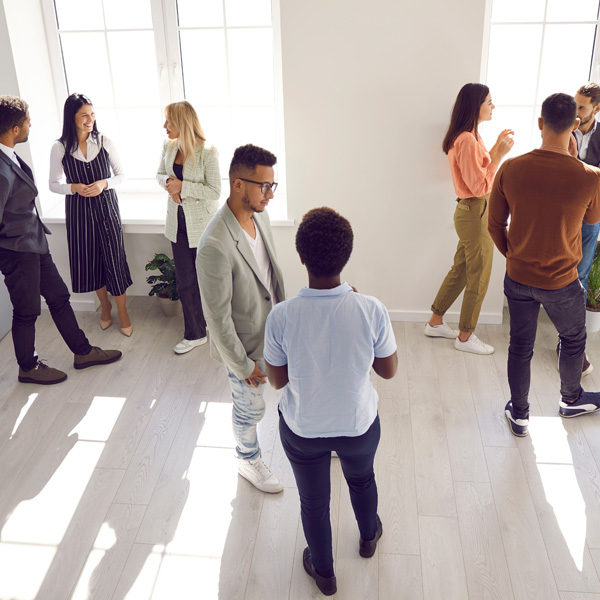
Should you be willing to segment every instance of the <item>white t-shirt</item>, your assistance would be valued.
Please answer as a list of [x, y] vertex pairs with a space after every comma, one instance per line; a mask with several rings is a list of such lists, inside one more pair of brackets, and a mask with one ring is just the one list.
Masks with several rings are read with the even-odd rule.
[[274, 291], [272, 279], [272, 267], [269, 255], [259, 229], [255, 223], [256, 238], [253, 239], [244, 229], [244, 232], [257, 262], [260, 272], [262, 280], [267, 286], [272, 302], [274, 302]]

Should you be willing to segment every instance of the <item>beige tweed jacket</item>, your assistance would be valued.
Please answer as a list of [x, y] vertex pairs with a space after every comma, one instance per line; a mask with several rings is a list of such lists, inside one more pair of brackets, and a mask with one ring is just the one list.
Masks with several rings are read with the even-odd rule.
[[[221, 190], [221, 182], [217, 149], [213, 146], [205, 144], [196, 151], [197, 162], [195, 168], [191, 161], [186, 161], [183, 171], [183, 178], [181, 194], [183, 211], [185, 215], [189, 247], [196, 248], [204, 229], [219, 208], [219, 201]], [[165, 140], [157, 173], [157, 180], [160, 186], [165, 189], [167, 178], [176, 176], [173, 170], [174, 160], [178, 150], [178, 143]], [[169, 195], [168, 200], [165, 235], [172, 243], [177, 241], [177, 216], [178, 204], [172, 200]]]

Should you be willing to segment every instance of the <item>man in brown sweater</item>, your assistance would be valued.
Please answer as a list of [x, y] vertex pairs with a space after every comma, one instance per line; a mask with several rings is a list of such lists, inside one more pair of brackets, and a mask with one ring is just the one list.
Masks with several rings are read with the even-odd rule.
[[576, 159], [577, 150], [571, 132], [578, 128], [577, 105], [573, 97], [566, 94], [553, 94], [544, 101], [539, 126], [542, 132], [542, 145], [539, 149], [506, 161], [497, 172], [491, 194], [489, 208], [489, 232], [497, 247], [507, 260], [504, 288], [510, 315], [510, 341], [508, 355], [508, 378], [512, 397], [506, 406], [505, 414], [513, 435], [527, 436], [529, 410], [530, 364], [533, 353], [539, 310], [542, 304], [558, 332], [560, 341], [559, 369], [561, 380], [561, 397], [558, 413], [563, 417], [574, 417], [600, 410], [600, 393], [582, 391], [581, 377], [586, 338], [584, 290], [578, 278], [577, 266], [581, 258], [581, 224], [583, 220], [592, 224], [600, 221], [600, 170]]

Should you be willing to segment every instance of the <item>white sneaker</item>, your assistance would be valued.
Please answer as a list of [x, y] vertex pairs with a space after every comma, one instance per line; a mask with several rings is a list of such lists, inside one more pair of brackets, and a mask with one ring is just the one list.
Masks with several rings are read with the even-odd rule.
[[424, 332], [426, 336], [431, 337], [436, 337], [453, 339], [458, 337], [459, 331], [451, 329], [444, 321], [441, 325], [433, 326], [429, 325], [429, 323], [426, 324]]
[[455, 341], [455, 348], [460, 351], [473, 353], [475, 354], [488, 355], [494, 353], [494, 347], [483, 342], [473, 333], [469, 337], [466, 342], [461, 342], [458, 336]]
[[184, 339], [180, 342], [174, 347], [174, 352], [178, 354], [182, 354], [186, 353], [190, 351], [195, 347], [205, 344], [207, 341], [207, 337], [206, 336], [194, 340], [190, 340]]
[[271, 472], [260, 457], [252, 461], [239, 459], [238, 473], [247, 480], [255, 487], [263, 492], [272, 493], [277, 493], [283, 491], [283, 485], [276, 475]]

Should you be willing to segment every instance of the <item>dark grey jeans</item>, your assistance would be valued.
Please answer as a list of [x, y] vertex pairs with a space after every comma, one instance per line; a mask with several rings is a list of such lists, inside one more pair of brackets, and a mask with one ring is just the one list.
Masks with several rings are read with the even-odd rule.
[[577, 401], [582, 391], [581, 378], [586, 339], [585, 318], [585, 293], [579, 279], [564, 287], [556, 290], [546, 290], [517, 283], [506, 274], [504, 282], [504, 290], [508, 303], [510, 318], [510, 339], [508, 355], [508, 375], [514, 418], [528, 419], [529, 411], [528, 397], [530, 385], [530, 366], [536, 335], [539, 310], [542, 305], [558, 332], [560, 341], [559, 369], [561, 382], [560, 392], [563, 400], [567, 402]]

